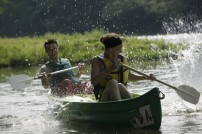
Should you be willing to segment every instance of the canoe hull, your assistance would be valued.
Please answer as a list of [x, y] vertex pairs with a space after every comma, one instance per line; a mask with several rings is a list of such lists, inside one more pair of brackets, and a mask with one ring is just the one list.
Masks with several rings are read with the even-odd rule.
[[161, 125], [162, 115], [160, 97], [160, 92], [158, 88], [155, 88], [140, 96], [135, 98], [122, 100], [118, 101], [102, 102], [71, 102], [67, 104], [65, 110], [59, 114], [62, 114], [61, 118], [65, 118], [64, 117], [73, 122], [82, 122], [96, 124], [111, 125], [115, 125], [131, 127], [136, 128], [144, 128], [159, 129]]

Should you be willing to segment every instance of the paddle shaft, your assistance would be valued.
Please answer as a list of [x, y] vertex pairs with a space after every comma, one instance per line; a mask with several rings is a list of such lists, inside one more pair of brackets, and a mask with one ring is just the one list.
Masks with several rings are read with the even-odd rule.
[[[76, 68], [78, 68], [78, 66], [74, 66], [76, 67], [73, 67], [61, 70], [49, 73], [46, 75], [50, 76], [61, 73], [72, 70]], [[35, 76], [34, 79], [38, 79], [42, 77], [44, 75], [38, 75], [40, 76]]]
[[[146, 77], [149, 78], [150, 76], [141, 72], [134, 69], [124, 64], [121, 64], [122, 66], [137, 73]], [[178, 91], [183, 92], [183, 90], [178, 89], [178, 88], [169, 84], [157, 79], [153, 79], [156, 81], [167, 86], [176, 90], [180, 90]], [[187, 93], [186, 91], [185, 93]], [[191, 93], [190, 95], [192, 95]], [[188, 92], [188, 94], [189, 94], [189, 93]]]
[[[78, 68], [78, 66], [74, 66], [76, 67], [73, 67], [61, 70], [49, 73], [46, 75], [50, 76], [61, 73], [72, 70], [76, 68]], [[33, 77], [28, 78], [21, 80], [19, 80], [12, 84], [14, 84], [28, 81], [31, 81], [35, 79], [39, 79], [43, 77], [42, 73], [41, 75], [40, 75]]]
[[[43, 75], [41, 74], [37, 76], [33, 77], [30, 77], [26, 75], [23, 74], [19, 75], [13, 76], [9, 78], [9, 81], [13, 89], [21, 89], [26, 87], [29, 86], [31, 81], [35, 79], [39, 79], [43, 77]], [[76, 67], [73, 67], [66, 69], [61, 70], [49, 73], [46, 75], [50, 76], [61, 73], [72, 70], [73, 69], [78, 68], [78, 66], [74, 66]]]
[[[187, 85], [181, 85], [177, 87], [176, 87], [164, 82], [157, 79], [153, 79], [156, 81], [169, 87], [173, 88], [180, 97], [181, 98], [186, 101], [193, 104], [197, 104], [199, 100], [200, 96], [200, 92], [194, 88]], [[147, 75], [132, 68], [128, 66], [123, 64], [122, 62], [121, 64], [122, 66], [130, 70], [135, 72], [148, 78], [149, 78], [149, 75]]]

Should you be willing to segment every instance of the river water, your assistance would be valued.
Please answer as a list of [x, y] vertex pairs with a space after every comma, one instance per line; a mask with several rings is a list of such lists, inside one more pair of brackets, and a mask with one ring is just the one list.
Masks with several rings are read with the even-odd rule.
[[[39, 80], [34, 80], [30, 87], [20, 90], [13, 90], [8, 82], [8, 78], [16, 74], [24, 73], [33, 76], [37, 72], [36, 68], [20, 70], [9, 68], [11, 69], [0, 69], [1, 74], [0, 93], [0, 134], [36, 134], [77, 133], [81, 133], [104, 134], [108, 133], [117, 134], [121, 133], [126, 134], [130, 133], [155, 134], [183, 134], [202, 133], [202, 102], [201, 97], [198, 105], [193, 105], [183, 101], [176, 93], [173, 89], [153, 81], [143, 81], [134, 83], [130, 82], [129, 85], [129, 91], [142, 94], [148, 91], [153, 87], [157, 87], [167, 96], [161, 101], [162, 105], [162, 122], [160, 130], [139, 130], [124, 128], [119, 128], [107, 126], [92, 126], [88, 124], [74, 124], [62, 121], [56, 118], [57, 111], [54, 109], [60, 104], [49, 99], [47, 96], [48, 91], [43, 88]], [[201, 49], [202, 43], [202, 34], [177, 34], [179, 35], [151, 36], [141, 37], [139, 38], [160, 39], [171, 42], [179, 42], [189, 44], [190, 48], [181, 52], [176, 60], [170, 57], [170, 62], [155, 67], [149, 66], [145, 69], [138, 69], [147, 74], [151, 73], [155, 74], [158, 79], [175, 86], [183, 84], [189, 85], [197, 89], [202, 93], [202, 88], [201, 84], [202, 80], [202, 53]], [[89, 79], [89, 75], [81, 75], [84, 80]]]

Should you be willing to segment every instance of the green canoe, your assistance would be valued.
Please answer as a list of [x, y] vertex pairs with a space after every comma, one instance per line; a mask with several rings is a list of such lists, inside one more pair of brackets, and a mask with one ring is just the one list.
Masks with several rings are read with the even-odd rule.
[[160, 101], [163, 97], [164, 99], [164, 94], [160, 92], [158, 88], [154, 88], [143, 95], [134, 97], [134, 98], [117, 101], [103, 102], [70, 102], [65, 105], [65, 109], [63, 106], [63, 111], [59, 113], [59, 117], [66, 118], [70, 121], [72, 122], [89, 123], [103, 125], [114, 125], [128, 127], [138, 128], [142, 128], [159, 129], [161, 125], [162, 115], [161, 107], [161, 103]]

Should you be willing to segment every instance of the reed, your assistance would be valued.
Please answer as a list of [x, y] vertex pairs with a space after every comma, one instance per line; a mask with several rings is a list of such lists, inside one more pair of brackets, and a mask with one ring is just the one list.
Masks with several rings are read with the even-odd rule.
[[[103, 52], [103, 45], [98, 41], [101, 35], [106, 33], [102, 30], [93, 30], [93, 31], [82, 33], [84, 34], [78, 33], [71, 34], [53, 33], [48, 33], [42, 36], [34, 36], [30, 37], [28, 36], [24, 37], [10, 38], [0, 38], [0, 67], [6, 67], [10, 66], [14, 67], [23, 66], [37, 66], [42, 64], [47, 61], [47, 56], [44, 50], [43, 43], [48, 39], [52, 38], [57, 40], [59, 44], [59, 56], [68, 58], [73, 63], [84, 62], [89, 63], [92, 58], [97, 55]], [[173, 51], [177, 53], [181, 50], [187, 47], [183, 44], [177, 44], [167, 43], [162, 40], [157, 40], [139, 39], [135, 36], [123, 36], [124, 48], [123, 52], [130, 60], [145, 61], [154, 61], [167, 60], [167, 51]]]

